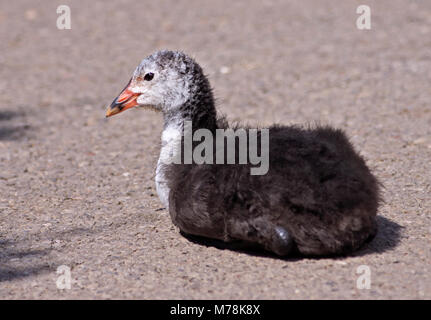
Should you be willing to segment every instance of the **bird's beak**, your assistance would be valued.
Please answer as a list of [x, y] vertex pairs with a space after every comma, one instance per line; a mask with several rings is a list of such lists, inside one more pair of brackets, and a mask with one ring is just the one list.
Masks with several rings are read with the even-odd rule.
[[107, 109], [106, 113], [106, 117], [109, 117], [116, 114], [133, 107], [138, 105], [137, 101], [136, 101], [138, 97], [140, 94], [139, 93], [135, 93], [130, 90], [130, 86], [131, 80], [129, 82], [123, 90]]

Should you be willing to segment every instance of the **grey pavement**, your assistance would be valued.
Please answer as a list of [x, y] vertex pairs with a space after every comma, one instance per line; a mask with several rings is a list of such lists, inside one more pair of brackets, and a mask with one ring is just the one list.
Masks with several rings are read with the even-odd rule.
[[[124, 299], [203, 299], [431, 299], [431, 167], [431, 2], [399, 0], [365, 1], [197, 1], [123, 1], [1, 1], [0, 11], [0, 299]], [[272, 256], [223, 249], [191, 241], [180, 235], [156, 196], [154, 178], [162, 127], [161, 115], [145, 110], [131, 110], [109, 119], [104, 119], [105, 109], [124, 86], [140, 60], [158, 49], [178, 49], [194, 56], [206, 71], [215, 90], [219, 110], [231, 120], [259, 125], [282, 124], [327, 124], [344, 129], [383, 185], [384, 202], [379, 213], [379, 234], [372, 243], [349, 257], [279, 259]], [[361, 3], [371, 6], [372, 30], [358, 30], [356, 9]], [[58, 4], [71, 6], [71, 30], [57, 30]], [[58, 289], [56, 269], [63, 264], [71, 269], [71, 289]], [[358, 289], [358, 266], [367, 265], [370, 271], [370, 289]]]

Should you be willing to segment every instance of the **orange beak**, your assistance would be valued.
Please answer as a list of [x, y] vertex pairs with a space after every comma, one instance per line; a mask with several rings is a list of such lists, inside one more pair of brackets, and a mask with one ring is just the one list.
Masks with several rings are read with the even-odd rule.
[[130, 90], [130, 86], [131, 80], [129, 82], [123, 90], [107, 109], [106, 113], [106, 117], [109, 117], [116, 114], [133, 107], [137, 106], [138, 104], [136, 100], [140, 94], [139, 93], [135, 93]]

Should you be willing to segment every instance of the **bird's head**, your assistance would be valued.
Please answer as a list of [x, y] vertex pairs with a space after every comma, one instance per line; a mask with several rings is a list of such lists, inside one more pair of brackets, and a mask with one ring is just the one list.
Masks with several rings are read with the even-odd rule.
[[180, 52], [172, 51], [159, 51], [144, 59], [135, 70], [131, 79], [123, 90], [107, 109], [106, 116], [108, 117], [134, 107], [147, 107], [164, 113], [173, 112], [186, 102], [190, 97], [194, 84], [196, 73], [201, 73], [201, 69], [191, 58]]

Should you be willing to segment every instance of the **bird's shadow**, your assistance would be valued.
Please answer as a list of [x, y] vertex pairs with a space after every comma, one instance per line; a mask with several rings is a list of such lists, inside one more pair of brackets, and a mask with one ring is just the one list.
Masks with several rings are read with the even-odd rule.
[[21, 121], [25, 115], [23, 112], [11, 111], [0, 111], [0, 141], [12, 141], [19, 140], [26, 136], [26, 132], [30, 129], [30, 125], [26, 124], [25, 122]]
[[210, 247], [214, 247], [223, 250], [230, 250], [254, 256], [291, 261], [296, 261], [306, 257], [307, 258], [320, 259], [333, 258], [337, 259], [355, 256], [362, 256], [375, 253], [382, 253], [394, 249], [399, 243], [401, 239], [401, 234], [402, 226], [382, 216], [378, 216], [377, 219], [378, 229], [378, 233], [370, 242], [366, 243], [358, 250], [350, 254], [344, 255], [318, 256], [303, 256], [295, 247], [288, 256], [281, 257], [265, 250], [261, 247], [251, 243], [241, 241], [227, 242], [215, 239], [211, 239], [199, 236], [191, 235], [180, 231], [181, 235], [183, 236], [193, 243]]
[[373, 240], [366, 244], [359, 250], [353, 253], [352, 256], [364, 256], [369, 254], [378, 253], [378, 254], [395, 249], [401, 241], [402, 235], [402, 230], [404, 227], [393, 221], [387, 218], [380, 216], [377, 217], [378, 230], [376, 235]]

